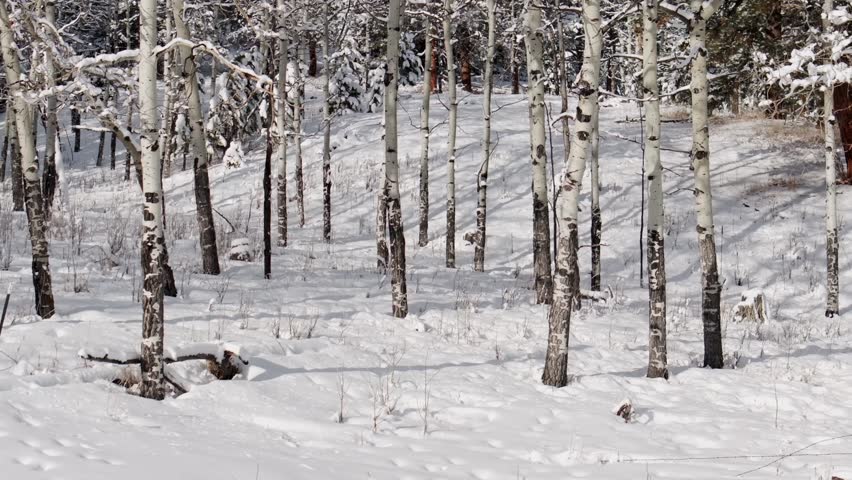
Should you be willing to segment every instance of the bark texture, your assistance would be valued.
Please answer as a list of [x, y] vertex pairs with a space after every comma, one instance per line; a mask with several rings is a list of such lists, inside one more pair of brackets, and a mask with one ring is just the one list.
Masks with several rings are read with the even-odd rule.
[[285, 0], [277, 0], [278, 18], [279, 38], [278, 42], [279, 50], [276, 107], [277, 141], [278, 139], [277, 154], [277, 242], [279, 246], [288, 246], [287, 173], [288, 119], [287, 113], [288, 103], [287, 73], [289, 62], [289, 39], [285, 31], [286, 9]]
[[332, 230], [331, 205], [332, 182], [331, 175], [331, 148], [330, 144], [331, 132], [331, 121], [329, 84], [331, 64], [329, 54], [329, 1], [323, 3], [323, 41], [322, 45], [323, 65], [323, 93], [324, 97], [323, 112], [323, 161], [322, 165], [323, 187], [323, 237], [326, 242], [330, 242]]
[[[839, 252], [837, 206], [837, 178], [835, 146], [835, 133], [836, 119], [834, 115], [834, 85], [827, 85], [824, 91], [824, 112], [825, 157], [826, 179], [826, 252], [827, 268], [826, 289], [827, 293], [825, 314], [826, 318], [839, 314]], [[823, 11], [823, 28], [825, 34], [831, 34], [833, 30], [833, 25], [828, 19], [829, 14], [834, 8], [834, 0], [824, 0]], [[827, 50], [831, 52], [831, 45], [827, 45]]]
[[660, 148], [660, 139], [661, 127], [659, 89], [657, 70], [658, 54], [657, 29], [658, 15], [658, 0], [647, 0], [642, 3], [643, 23], [643, 93], [646, 115], [644, 161], [648, 184], [647, 260], [649, 299], [649, 358], [647, 376], [651, 378], [668, 378], [666, 328], [666, 283], [664, 241], [664, 202]]
[[33, 133], [33, 117], [21, 91], [23, 85], [20, 81], [22, 72], [9, 15], [4, 1], [0, 1], [0, 47], [4, 64], [9, 95], [12, 100], [12, 108], [7, 111], [8, 118], [14, 118], [20, 151], [19, 163], [23, 181], [25, 204], [29, 227], [32, 257], [32, 268], [36, 313], [44, 319], [54, 316], [55, 311], [49, 262], [49, 248], [45, 225], [44, 204], [38, 172], [38, 160]]
[[550, 304], [553, 294], [553, 281], [551, 271], [551, 261], [547, 169], [545, 90], [544, 82], [546, 78], [543, 60], [543, 34], [541, 24], [542, 13], [539, 4], [532, 0], [526, 0], [526, 15], [524, 27], [529, 85], [528, 90], [530, 109], [530, 154], [532, 166], [533, 232], [534, 275], [537, 304]]
[[446, 268], [455, 268], [455, 242], [456, 232], [455, 221], [456, 217], [455, 178], [457, 121], [458, 104], [455, 69], [454, 50], [452, 30], [453, 0], [444, 0], [443, 24], [444, 44], [447, 66], [449, 105], [449, 117], [447, 178], [446, 245]]
[[[187, 126], [190, 131], [190, 157], [193, 166], [194, 180], [194, 190], [196, 205], [196, 219], [198, 224], [203, 273], [217, 276], [220, 272], [208, 172], [208, 159], [205, 129], [197, 73], [197, 65], [192, 50], [186, 46], [180, 46], [178, 70], [182, 77], [187, 101], [188, 119]], [[171, 0], [173, 11], [175, 29], [178, 38], [190, 40], [190, 32], [183, 19], [184, 0]]]
[[486, 0], [486, 12], [488, 20], [488, 36], [484, 74], [483, 111], [483, 159], [477, 177], [477, 197], [476, 224], [477, 228], [474, 240], [474, 271], [484, 272], [486, 236], [487, 192], [488, 175], [491, 152], [491, 116], [492, 112], [491, 105], [493, 82], [493, 63], [496, 41], [496, 0]]
[[163, 268], [165, 253], [164, 249], [163, 196], [157, 122], [157, 61], [154, 52], [157, 42], [157, 0], [140, 0], [139, 108], [142, 128], [140, 142], [143, 173], [143, 224], [141, 249], [143, 273], [143, 331], [141, 349], [141, 395], [147, 398], [160, 400], [165, 397], [165, 385], [163, 356], [164, 312]]
[[723, 368], [723, 360], [721, 325], [721, 285], [719, 280], [714, 229], [710, 172], [710, 153], [708, 119], [708, 93], [706, 33], [708, 20], [719, 7], [721, 0], [706, 2], [702, 0], [691, 0], [690, 5], [693, 17], [689, 30], [690, 49], [692, 53], [691, 72], [692, 114], [692, 129], [693, 139], [691, 157], [694, 174], [697, 226], [699, 248], [702, 270], [702, 316], [705, 348], [704, 365], [711, 368]]
[[397, 114], [397, 103], [399, 72], [400, 8], [400, 0], [390, 0], [387, 27], [387, 58], [385, 100], [385, 174], [387, 185], [387, 205], [390, 248], [390, 262], [392, 286], [392, 312], [395, 317], [403, 318], [407, 316], [408, 310], [406, 275], [405, 241], [400, 199], [398, 157]]
[[571, 136], [571, 147], [568, 161], [563, 170], [560, 193], [556, 208], [559, 231], [553, 298], [548, 317], [549, 331], [545, 365], [542, 377], [543, 384], [558, 387], [564, 386], [568, 383], [567, 364], [571, 314], [579, 291], [577, 260], [578, 244], [578, 205], [582, 181], [591, 147], [591, 139], [593, 132], [593, 118], [597, 107], [601, 49], [602, 45], [600, 7], [599, 0], [583, 0], [582, 9], [585, 43], [583, 63], [578, 81], [579, 101], [575, 126]]
[[[430, 115], [430, 102], [434, 79], [432, 67], [425, 69], [425, 76], [423, 84], [423, 95], [420, 114], [421, 150], [420, 160], [419, 197], [419, 247], [427, 246], [429, 239], [428, 231], [429, 221], [429, 157], [430, 127], [429, 123]], [[433, 42], [431, 38], [432, 32], [431, 19], [427, 16], [425, 20], [425, 30], [427, 37], [425, 42], [424, 65], [433, 65], [436, 58], [433, 54]]]

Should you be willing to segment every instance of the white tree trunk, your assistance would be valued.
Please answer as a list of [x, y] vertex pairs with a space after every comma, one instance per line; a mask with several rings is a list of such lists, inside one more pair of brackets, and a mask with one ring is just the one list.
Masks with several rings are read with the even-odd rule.
[[389, 11], [387, 25], [387, 70], [385, 94], [385, 176], [387, 184], [387, 205], [390, 247], [390, 264], [392, 283], [393, 316], [403, 318], [407, 316], [408, 310], [406, 279], [406, 270], [405, 241], [400, 199], [398, 157], [397, 114], [397, 105], [399, 70], [400, 10], [400, 0], [389, 0]]
[[287, 182], [287, 169], [288, 121], [287, 115], [288, 103], [288, 97], [287, 74], [289, 62], [289, 39], [285, 31], [286, 10], [285, 0], [277, 0], [277, 4], [279, 20], [279, 63], [277, 85], [276, 120], [278, 137], [277, 160], [277, 209], [278, 219], [277, 226], [279, 246], [287, 246], [288, 241]]
[[486, 0], [486, 10], [488, 22], [488, 34], [484, 76], [483, 118], [484, 122], [483, 133], [483, 159], [477, 177], [477, 185], [478, 201], [476, 213], [476, 220], [477, 230], [475, 236], [474, 271], [484, 272], [486, 236], [487, 190], [488, 175], [491, 152], [491, 118], [492, 110], [491, 106], [493, 83], [493, 61], [495, 53], [496, 39], [496, 0]]
[[533, 0], [527, 0], [525, 24], [524, 28], [528, 71], [528, 92], [530, 108], [530, 154], [532, 165], [533, 229], [533, 245], [536, 303], [550, 303], [553, 295], [553, 283], [551, 271], [550, 233], [547, 176], [546, 119], [544, 82], [546, 78], [543, 61], [543, 33], [541, 23], [542, 12], [539, 4]]
[[702, 312], [705, 354], [704, 361], [705, 366], [713, 368], [722, 368], [723, 364], [720, 309], [721, 285], [719, 281], [714, 230], [709, 155], [708, 94], [706, 32], [707, 21], [719, 7], [721, 0], [706, 2], [702, 0], [691, 0], [690, 4], [693, 17], [690, 26], [689, 38], [691, 55], [692, 126], [693, 140], [691, 156], [694, 174], [697, 228], [702, 269]]
[[332, 188], [331, 171], [331, 149], [330, 145], [331, 129], [331, 121], [329, 84], [331, 63], [329, 53], [329, 4], [330, 0], [326, 0], [323, 5], [323, 41], [322, 45], [323, 65], [323, 93], [324, 97], [323, 112], [324, 131], [323, 138], [323, 237], [326, 242], [331, 242], [331, 192]]
[[157, 60], [154, 51], [157, 44], [157, 0], [139, 0], [140, 14], [139, 97], [139, 107], [141, 123], [141, 140], [144, 201], [143, 205], [142, 260], [144, 277], [143, 288], [143, 330], [141, 350], [142, 370], [141, 396], [153, 399], [164, 399], [165, 393], [163, 354], [164, 318], [163, 286], [164, 236], [163, 213], [163, 195], [157, 122]]
[[425, 20], [425, 48], [424, 59], [425, 73], [423, 87], [423, 95], [420, 114], [421, 148], [420, 163], [419, 204], [419, 247], [427, 246], [429, 239], [428, 235], [429, 199], [429, 159], [430, 127], [429, 123], [431, 94], [433, 50], [431, 19], [427, 16]]
[[[825, 315], [830, 318], [839, 313], [839, 250], [837, 212], [837, 166], [835, 148], [835, 129], [836, 119], [834, 115], [834, 85], [827, 85], [824, 91], [824, 123], [826, 178], [826, 245], [827, 273], [826, 286], [827, 294]], [[829, 14], [834, 8], [833, 0], [824, 0], [823, 11], [823, 28], [826, 35], [833, 33], [833, 26], [828, 19]], [[831, 44], [827, 44], [825, 49], [831, 52]]]
[[[175, 54], [171, 50], [162, 53], [163, 63], [164, 107], [163, 120], [161, 126], [159, 143], [162, 149], [163, 176], [167, 178], [171, 176], [173, 156], [170, 148], [171, 144], [170, 138], [173, 134], [171, 127], [175, 97], [174, 72], [175, 67], [183, 70], [183, 64], [177, 64], [173, 61]], [[183, 7], [176, 6], [172, 0], [165, 0], [166, 13], [164, 17], [165, 23], [165, 42], [171, 41], [173, 37], [172, 24], [172, 15], [182, 15]], [[189, 48], [180, 47], [181, 57], [188, 58], [192, 56]], [[184, 82], [189, 81], [185, 77]]]
[[647, 261], [649, 298], [649, 359], [647, 376], [653, 378], [668, 378], [666, 331], [666, 282], [664, 244], [664, 203], [662, 168], [660, 154], [660, 141], [661, 127], [659, 89], [657, 72], [658, 54], [657, 38], [658, 34], [658, 0], [647, 0], [642, 3], [643, 15], [643, 95], [646, 113], [644, 162], [648, 183]]
[[444, 0], [444, 14], [443, 26], [448, 84], [449, 106], [448, 144], [447, 185], [447, 213], [446, 250], [446, 267], [455, 269], [455, 238], [456, 234], [455, 219], [456, 200], [455, 195], [455, 171], [456, 151], [457, 117], [458, 105], [456, 83], [454, 51], [452, 33], [452, 19], [453, 13], [452, 6], [452, 0]]
[[[189, 121], [187, 125], [190, 131], [190, 158], [193, 164], [194, 180], [194, 191], [196, 203], [196, 214], [199, 230], [199, 236], [204, 274], [218, 275], [220, 271], [208, 171], [208, 160], [206, 135], [197, 75], [197, 65], [190, 46], [180, 46], [178, 71], [182, 74], [186, 96]], [[184, 7], [184, 0], [171, 0], [172, 5], [175, 30], [178, 38], [190, 40], [190, 32], [183, 19]]]
[[[304, 188], [303, 160], [302, 155], [302, 95], [303, 89], [301, 69], [301, 55], [303, 40], [301, 35], [295, 43], [295, 57], [294, 84], [292, 90], [294, 98], [293, 121], [294, 142], [296, 162], [295, 171], [297, 206], [299, 218], [299, 227], [304, 227], [305, 223]], [[293, 5], [294, 9], [300, 8], [297, 2], [294, 0]]]
[[30, 108], [23, 96], [21, 77], [22, 70], [18, 55], [18, 49], [15, 44], [13, 31], [6, 5], [6, 0], [1, 0], [0, 5], [0, 44], [6, 76], [6, 83], [11, 101], [7, 107], [7, 120], [13, 117], [20, 151], [20, 166], [23, 182], [25, 205], [29, 224], [32, 258], [32, 271], [36, 313], [44, 319], [54, 316], [55, 311], [49, 262], [49, 248], [46, 230], [42, 192], [38, 171], [38, 160], [33, 133], [33, 118], [30, 112]]
[[567, 357], [571, 315], [575, 299], [579, 295], [577, 278], [578, 224], [578, 202], [587, 160], [590, 153], [593, 130], [593, 118], [597, 107], [602, 37], [599, 0], [583, 0], [582, 14], [585, 36], [584, 59], [578, 83], [579, 99], [576, 122], [571, 137], [572, 141], [568, 163], [563, 169], [560, 195], [556, 207], [556, 213], [559, 224], [559, 242], [554, 283], [553, 301], [549, 313], [549, 333], [545, 367], [541, 380], [547, 385], [560, 387], [567, 384]]

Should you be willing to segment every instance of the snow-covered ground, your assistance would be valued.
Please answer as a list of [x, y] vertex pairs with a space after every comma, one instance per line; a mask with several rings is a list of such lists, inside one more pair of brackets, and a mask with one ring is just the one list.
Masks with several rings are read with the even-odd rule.
[[[139, 188], [121, 180], [123, 173], [93, 167], [98, 134], [84, 131], [83, 153], [65, 152], [69, 199], [52, 224], [51, 262], [58, 314], [48, 321], [31, 316], [32, 289], [24, 213], [10, 213], [9, 181], [0, 196], [2, 248], [11, 248], [11, 266], [0, 274], [0, 285], [13, 285], [13, 297], [0, 342], [0, 479], [412, 479], [441, 478], [509, 479], [578, 478], [623, 479], [815, 478], [852, 477], [852, 333], [845, 322], [852, 279], [849, 256], [841, 252], [842, 317], [824, 319], [824, 173], [819, 145], [796, 140], [798, 129], [763, 120], [728, 119], [711, 125], [714, 201], [719, 258], [724, 281], [724, 344], [729, 370], [703, 370], [699, 264], [688, 155], [665, 150], [670, 381], [646, 379], [647, 292], [640, 284], [641, 151], [626, 139], [640, 136], [636, 105], [612, 103], [602, 110], [601, 170], [604, 229], [603, 282], [615, 297], [605, 304], [588, 303], [572, 320], [569, 361], [572, 384], [559, 390], [540, 384], [546, 337], [546, 308], [532, 304], [531, 206], [527, 106], [522, 96], [498, 95], [493, 137], [497, 144], [490, 175], [486, 273], [472, 272], [472, 251], [460, 237], [475, 224], [475, 173], [480, 163], [481, 97], [462, 96], [458, 159], [458, 270], [443, 268], [446, 123], [432, 134], [430, 245], [417, 248], [418, 95], [407, 90], [400, 104], [401, 164], [411, 312], [405, 321], [390, 317], [389, 280], [375, 273], [374, 209], [378, 170], [383, 154], [379, 114], [352, 115], [337, 119], [333, 130], [334, 242], [321, 242], [320, 135], [305, 136], [307, 226], [301, 230], [291, 221], [291, 246], [274, 251], [272, 280], [262, 280], [262, 264], [227, 261], [220, 277], [201, 275], [190, 172], [179, 172], [166, 181], [168, 242], [180, 296], [166, 299], [166, 346], [217, 340], [240, 345], [250, 367], [234, 381], [210, 381], [202, 362], [167, 367], [192, 387], [186, 395], [160, 402], [141, 399], [106, 381], [123, 367], [87, 363], [77, 352], [133, 352], [140, 340], [138, 235], [141, 215]], [[262, 153], [256, 151], [240, 170], [210, 169], [214, 206], [241, 231], [232, 235], [225, 221], [218, 224], [222, 246], [243, 235], [260, 249]], [[763, 324], [733, 322], [733, 308], [745, 291], [758, 289], [767, 296], [770, 320]], [[689, 123], [665, 123], [664, 147], [689, 150]], [[632, 401], [636, 414], [628, 424], [612, 412], [625, 399]], [[581, 244], [588, 244], [589, 200], [583, 195]], [[447, 118], [444, 97], [432, 101], [433, 125]], [[123, 248], [109, 260], [108, 237], [123, 239]], [[553, 148], [558, 173], [563, 151], [555, 134]], [[316, 131], [318, 115], [311, 106], [308, 133]], [[840, 245], [852, 245], [852, 235], [844, 228]], [[589, 270], [588, 248], [582, 249], [582, 269]], [[843, 187], [839, 205], [848, 204], [848, 187]]]

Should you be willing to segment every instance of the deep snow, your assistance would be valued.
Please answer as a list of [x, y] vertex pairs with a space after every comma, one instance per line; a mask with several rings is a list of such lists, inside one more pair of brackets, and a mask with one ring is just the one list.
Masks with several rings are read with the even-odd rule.
[[[711, 124], [711, 154], [719, 261], [724, 281], [724, 344], [729, 370], [702, 370], [699, 267], [688, 156], [664, 150], [670, 381], [646, 379], [647, 295], [639, 280], [641, 148], [623, 138], [639, 139], [638, 109], [632, 104], [610, 103], [602, 112], [601, 168], [604, 229], [603, 282], [614, 296], [606, 305], [589, 303], [572, 319], [569, 362], [572, 384], [556, 390], [539, 383], [547, 337], [546, 308], [531, 304], [531, 210], [527, 107], [524, 96], [496, 95], [493, 121], [494, 155], [490, 174], [486, 274], [472, 272], [472, 250], [460, 237], [475, 225], [475, 173], [480, 163], [481, 105], [478, 95], [461, 95], [457, 170], [457, 270], [443, 268], [446, 123], [432, 133], [430, 245], [416, 247], [419, 96], [409, 89], [400, 101], [400, 151], [411, 313], [405, 321], [390, 317], [390, 281], [375, 273], [374, 211], [377, 176], [383, 153], [380, 114], [360, 114], [337, 118], [333, 128], [334, 242], [322, 243], [321, 140], [315, 103], [309, 106], [305, 151], [308, 226], [301, 230], [291, 221], [291, 246], [274, 251], [272, 280], [262, 280], [262, 264], [224, 261], [230, 239], [246, 236], [256, 250], [260, 246], [262, 152], [254, 151], [241, 169], [210, 168], [214, 206], [241, 231], [232, 235], [218, 216], [223, 275], [202, 276], [195, 230], [191, 172], [180, 172], [166, 180], [169, 251], [180, 294], [166, 300], [166, 346], [222, 341], [240, 346], [251, 366], [238, 380], [211, 382], [200, 362], [168, 367], [193, 388], [181, 397], [156, 403], [129, 395], [108, 381], [119, 367], [86, 363], [78, 351], [131, 355], [140, 341], [138, 234], [141, 215], [139, 188], [121, 180], [123, 172], [93, 167], [98, 134], [84, 131], [84, 152], [72, 155], [62, 134], [70, 198], [52, 226], [51, 260], [58, 314], [48, 321], [34, 318], [24, 213], [10, 214], [9, 181], [0, 197], [4, 248], [12, 248], [10, 270], [0, 272], [0, 285], [13, 284], [14, 293], [0, 343], [0, 479], [197, 479], [466, 478], [487, 479], [598, 478], [603, 479], [672, 478], [713, 479], [734, 477], [815, 442], [822, 442], [740, 478], [823, 478], [852, 476], [852, 352], [847, 324], [850, 260], [843, 247], [852, 244], [848, 228], [841, 235], [841, 318], [824, 319], [824, 176], [819, 145], [799, 141], [782, 126], [766, 120], [728, 119]], [[766, 324], [734, 323], [732, 314], [743, 292], [765, 292], [771, 318]], [[664, 123], [664, 147], [689, 150], [689, 123]], [[626, 397], [634, 404], [635, 416], [628, 424], [612, 412]], [[432, 99], [433, 126], [447, 117], [443, 96]], [[588, 244], [588, 195], [583, 194], [581, 244]], [[117, 234], [125, 246], [109, 263], [107, 237]], [[560, 136], [554, 126], [553, 153], [558, 174], [562, 156]], [[581, 257], [584, 284], [588, 284], [588, 247]], [[842, 209], [850, 187], [842, 187], [839, 203]]]

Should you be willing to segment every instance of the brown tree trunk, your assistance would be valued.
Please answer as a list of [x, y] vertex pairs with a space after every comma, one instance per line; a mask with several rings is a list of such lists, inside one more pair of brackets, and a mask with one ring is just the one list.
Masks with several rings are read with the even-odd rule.
[[472, 79], [470, 57], [469, 51], [465, 49], [460, 52], [461, 60], [461, 81], [463, 86], [463, 90], [469, 92], [473, 92], [472, 83]]
[[840, 137], [843, 148], [846, 165], [846, 169], [844, 183], [852, 183], [852, 92], [848, 83], [836, 85], [834, 92], [834, 112], [840, 133]]
[[316, 39], [312, 38], [309, 41], [309, 54], [308, 71], [308, 75], [312, 77], [316, 77], [318, 72], [317, 57], [317, 44]]

